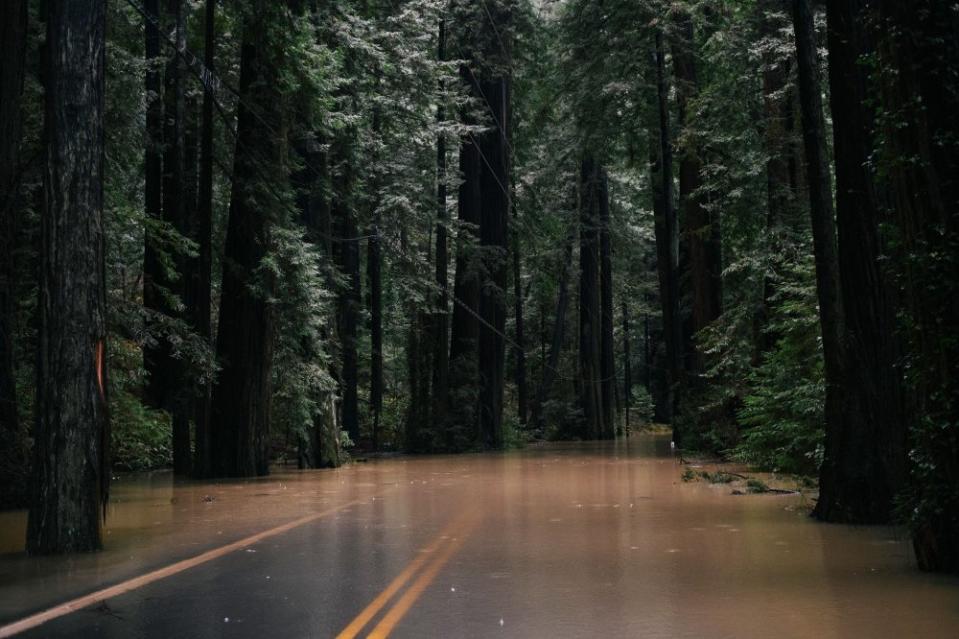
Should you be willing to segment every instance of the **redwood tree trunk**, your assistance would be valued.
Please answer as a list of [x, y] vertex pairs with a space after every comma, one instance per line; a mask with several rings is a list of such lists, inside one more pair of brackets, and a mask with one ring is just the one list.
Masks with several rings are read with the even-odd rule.
[[501, 448], [503, 443], [503, 400], [505, 377], [506, 292], [508, 283], [509, 219], [509, 158], [506, 126], [509, 120], [509, 108], [510, 92], [508, 79], [502, 77], [482, 82], [482, 93], [488, 101], [496, 125], [483, 134], [480, 139], [481, 167], [480, 182], [481, 194], [480, 243], [483, 248], [485, 280], [480, 288], [479, 308], [482, 319], [479, 329], [479, 368], [480, 386], [479, 421], [480, 443], [489, 448]]
[[959, 573], [959, 426], [956, 419], [959, 391], [959, 261], [959, 88], [954, 71], [959, 67], [959, 21], [953, 3], [923, 0], [906, 3], [880, 0], [880, 63], [883, 103], [890, 115], [884, 134], [887, 176], [892, 195], [895, 226], [900, 245], [894, 255], [896, 274], [900, 279], [910, 375], [911, 452], [914, 493], [911, 500], [913, 540], [919, 564], [922, 569]]
[[353, 151], [356, 136], [351, 132], [345, 132], [337, 141], [334, 156], [339, 163], [338, 170], [334, 172], [332, 214], [338, 238], [335, 249], [338, 267], [346, 279], [345, 287], [339, 293], [337, 322], [341, 348], [341, 371], [340, 376], [342, 400], [341, 411], [343, 428], [354, 442], [358, 442], [360, 436], [358, 394], [359, 377], [358, 356], [358, 337], [360, 314], [362, 302], [359, 231], [355, 208], [355, 157]]
[[26, 503], [26, 494], [23, 485], [26, 451], [19, 421], [15, 371], [16, 297], [16, 276], [14, 249], [17, 244], [19, 175], [21, 126], [21, 99], [24, 76], [28, 13], [26, 0], [10, 0], [0, 5], [0, 508], [18, 507]]
[[476, 389], [479, 327], [478, 318], [481, 268], [479, 251], [476, 246], [481, 210], [480, 172], [481, 162], [478, 148], [470, 135], [461, 140], [459, 166], [462, 179], [458, 195], [458, 229], [455, 271], [454, 298], [449, 361], [450, 383], [449, 399], [452, 419], [463, 431], [476, 432], [478, 415]]
[[[836, 490], [835, 478], [828, 470], [836, 463], [831, 456], [840, 450], [844, 417], [843, 392], [843, 315], [835, 221], [828, 154], [826, 145], [821, 86], [813, 17], [808, 0], [793, 0], [793, 13], [796, 36], [800, 99], [816, 271], [817, 294], [819, 302], [826, 385], [825, 413], [826, 423], [826, 456], [820, 478], [820, 493], [828, 496]], [[827, 520], [842, 520], [845, 516], [842, 509], [851, 506], [847, 504], [836, 505], [828, 498], [817, 503], [815, 516]]]
[[572, 268], [574, 233], [568, 235], [565, 245], [563, 264], [560, 276], [556, 307], [553, 319], [548, 359], [544, 358], [540, 381], [532, 407], [531, 418], [532, 427], [538, 428], [542, 426], [541, 414], [542, 408], [553, 386], [559, 365], [559, 360], [565, 340], [566, 319], [569, 303], [569, 281]]
[[105, 1], [82, 2], [55, 0], [48, 3], [47, 44], [49, 55], [46, 77], [45, 136], [46, 140], [45, 209], [41, 224], [40, 322], [37, 379], [34, 482], [28, 521], [27, 550], [32, 554], [90, 551], [101, 548], [100, 520], [109, 487], [106, 319], [103, 221]]
[[[194, 319], [196, 331], [209, 342], [212, 342], [211, 308], [212, 278], [213, 177], [214, 103], [215, 97], [209, 87], [204, 86], [199, 166], [199, 174], [196, 228], [199, 252], [196, 268], [196, 286], [194, 304]], [[211, 439], [210, 428], [211, 388], [209, 384], [203, 384], [199, 390], [195, 408], [195, 439], [193, 473], [203, 479], [211, 474]], [[216, 0], [206, 0], [204, 27], [204, 64], [208, 70], [213, 71], [215, 59], [215, 16]]]
[[600, 439], [605, 432], [602, 374], [601, 336], [601, 323], [599, 233], [600, 221], [599, 212], [603, 189], [601, 169], [591, 156], [586, 156], [581, 164], [580, 247], [579, 327], [580, 401], [584, 416], [584, 429], [581, 435], [584, 439]]
[[[678, 264], [678, 227], [673, 199], [673, 167], [668, 92], [665, 70], [665, 55], [662, 32], [657, 32], [651, 61], [657, 89], [654, 103], [655, 125], [650, 127], [651, 167], [650, 173], [653, 192], [658, 275], [663, 322], [663, 333], [666, 349], [667, 396], [663, 414], [669, 421], [674, 422], [675, 410], [679, 402], [682, 380], [682, 327], [680, 313]], [[680, 447], [682, 438], [677, 426], [673, 423], [673, 441]]]
[[265, 20], [278, 19], [271, 10], [247, 18], [244, 30], [240, 64], [240, 91], [242, 100], [238, 107], [237, 146], [234, 162], [233, 182], [225, 248], [217, 352], [221, 368], [213, 393], [211, 421], [212, 469], [215, 476], [250, 476], [268, 474], [269, 421], [272, 401], [273, 310], [268, 298], [276, 286], [268, 269], [261, 268], [270, 248], [273, 217], [270, 206], [275, 206], [261, 180], [274, 179], [279, 183], [286, 183], [286, 147], [274, 132], [283, 129], [282, 101], [278, 87], [278, 75], [283, 53], [270, 49], [265, 39]]
[[[146, 0], [144, 4], [145, 14], [145, 59], [146, 123], [144, 193], [145, 214], [147, 221], [144, 236], [143, 299], [145, 308], [155, 313], [168, 314], [170, 309], [164, 300], [163, 288], [170, 288], [163, 271], [159, 238], [156, 227], [163, 218], [162, 202], [163, 180], [163, 151], [164, 137], [163, 92], [161, 66], [160, 13], [160, 0]], [[147, 402], [154, 407], [165, 407], [165, 393], [172, 380], [171, 361], [168, 343], [162, 339], [144, 347], [144, 365], [147, 375], [145, 394]]]
[[610, 212], [607, 174], [602, 167], [597, 167], [598, 176], [599, 238], [600, 260], [600, 310], [601, 314], [600, 331], [600, 343], [601, 351], [600, 365], [603, 423], [603, 429], [599, 435], [604, 439], [615, 438], [616, 385], [615, 361], [613, 335], [613, 306], [612, 257], [610, 231]]
[[[692, 347], [688, 360], [690, 373], [695, 377], [703, 373], [704, 364], [703, 355], [692, 338], [718, 318], [722, 311], [721, 288], [721, 249], [718, 212], [711, 212], [704, 206], [701, 151], [694, 141], [687, 141], [680, 150], [679, 175], [680, 205], [683, 211], [683, 233], [688, 249], [688, 256], [691, 302], [690, 343]], [[673, 64], [677, 82], [676, 93], [680, 129], [690, 126], [691, 104], [698, 96], [698, 75], [694, 29], [691, 15], [683, 10], [676, 21], [678, 37], [673, 50]]]
[[837, 186], [836, 196], [840, 270], [845, 314], [845, 376], [854, 382], [844, 389], [847, 406], [839, 436], [829, 438], [822, 473], [830, 476], [819, 496], [818, 514], [825, 519], [856, 523], [882, 523], [892, 520], [896, 493], [903, 489], [906, 478], [906, 428], [896, 320], [892, 290], [881, 264], [886, 251], [880, 239], [880, 224], [886, 223], [871, 166], [875, 137], [874, 108], [868, 103], [871, 95], [863, 59], [876, 53], [870, 25], [876, 20], [874, 0], [852, 0], [827, 5], [829, 28], [830, 76]]

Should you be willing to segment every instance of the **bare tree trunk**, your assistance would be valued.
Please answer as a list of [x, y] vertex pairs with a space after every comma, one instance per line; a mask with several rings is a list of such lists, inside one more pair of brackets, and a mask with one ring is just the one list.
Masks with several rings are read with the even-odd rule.
[[616, 434], [615, 422], [616, 404], [616, 381], [613, 328], [614, 318], [613, 309], [612, 256], [610, 232], [610, 211], [607, 173], [602, 167], [597, 167], [599, 180], [598, 188], [600, 272], [600, 366], [603, 422], [602, 439], [613, 439]]
[[959, 86], [954, 72], [959, 66], [959, 18], [952, 3], [927, 0], [909, 2], [879, 1], [879, 64], [883, 105], [888, 114], [883, 133], [886, 174], [891, 192], [898, 249], [894, 254], [896, 274], [900, 281], [910, 377], [910, 403], [912, 478], [915, 491], [911, 498], [913, 543], [920, 568], [959, 574], [959, 437], [956, 414], [959, 383], [959, 262], [956, 257], [959, 238]]
[[0, 4], [0, 509], [25, 505], [27, 496], [24, 483], [27, 452], [18, 414], [18, 403], [16, 385], [15, 350], [17, 295], [14, 250], [17, 244], [19, 208], [20, 143], [21, 137], [21, 99], [24, 79], [28, 18], [27, 0], [11, 0]]
[[630, 426], [630, 412], [632, 396], [632, 368], [630, 334], [629, 311], [628, 304], [626, 300], [622, 301], [623, 345], [624, 373], [623, 393], [625, 413], [625, 428], [628, 435]]
[[556, 309], [553, 317], [552, 336], [549, 352], [548, 360], [544, 357], [544, 364], [542, 368], [541, 378], [532, 407], [531, 418], [532, 426], [538, 428], [542, 426], [541, 412], [548, 395], [554, 383], [565, 338], [566, 318], [569, 304], [569, 281], [572, 268], [574, 233], [571, 232], [566, 239], [563, 263], [559, 281]]
[[[821, 86], [813, 17], [808, 0], [793, 0], [793, 7], [799, 77], [799, 84], [810, 208], [816, 268], [817, 293], [819, 302], [826, 384], [825, 416], [826, 420], [826, 452], [831, 454], [839, 450], [844, 420], [843, 315], [836, 231], [828, 153], [826, 146]], [[820, 480], [820, 493], [828, 495], [835, 490], [833, 475], [827, 471], [834, 463], [830, 456], [824, 462]], [[829, 519], [833, 517], [828, 500], [819, 502], [814, 513], [818, 518]]]
[[28, 521], [27, 550], [32, 554], [92, 551], [101, 547], [100, 523], [109, 490], [109, 437], [103, 208], [105, 41], [105, 1], [82, 2], [48, 1], [47, 44], [49, 56], [46, 80], [45, 136], [46, 140], [45, 207], [41, 225], [42, 241], [39, 309], [40, 321], [37, 379], [34, 484]]
[[505, 380], [506, 293], [508, 284], [509, 220], [509, 158], [507, 133], [510, 93], [509, 80], [503, 77], [482, 81], [482, 93], [488, 101], [497, 125], [480, 136], [480, 151], [482, 158], [480, 176], [481, 199], [480, 236], [484, 266], [484, 282], [480, 288], [479, 307], [481, 319], [479, 329], [479, 374], [480, 384], [479, 423], [480, 443], [489, 448], [501, 448], [503, 443], [503, 399]]
[[[679, 299], [678, 253], [678, 228], [673, 200], [673, 167], [668, 94], [665, 70], [665, 54], [662, 32], [656, 31], [654, 52], [651, 57], [657, 89], [655, 104], [656, 125], [650, 129], [651, 155], [651, 177], [653, 184], [657, 262], [663, 320], [663, 331], [666, 347], [668, 393], [664, 415], [673, 422], [682, 386], [682, 330]], [[673, 439], [677, 446], [681, 446], [682, 434], [673, 423]]]
[[[479, 328], [478, 316], [479, 308], [480, 280], [482, 267], [480, 254], [476, 245], [481, 213], [481, 194], [480, 183], [481, 161], [478, 147], [470, 135], [461, 140], [459, 167], [462, 178], [458, 195], [458, 228], [453, 311], [449, 357], [450, 387], [449, 398], [451, 410], [456, 414], [449, 416], [463, 429], [474, 433], [478, 425], [478, 418], [476, 389]], [[465, 69], [462, 74], [467, 79], [471, 73]]]
[[274, 312], [268, 299], [275, 288], [274, 277], [262, 267], [271, 245], [273, 217], [269, 207], [256, 205], [271, 202], [264, 180], [288, 183], [287, 152], [284, 140], [275, 132], [284, 130], [284, 114], [277, 76], [283, 63], [283, 52], [270, 49], [265, 39], [268, 29], [265, 21], [282, 19], [278, 10], [251, 14], [244, 25], [240, 65], [240, 92], [242, 100], [238, 108], [237, 147], [234, 160], [233, 183], [225, 249], [219, 325], [217, 333], [217, 354], [222, 368], [213, 391], [211, 422], [213, 474], [218, 477], [265, 475], [269, 469], [269, 422], [271, 413]]
[[829, 439], [822, 473], [831, 475], [820, 495], [817, 514], [824, 519], [854, 523], [880, 523], [892, 521], [895, 495], [905, 486], [907, 433], [899, 361], [901, 357], [892, 289], [882, 268], [883, 255], [888, 254], [880, 239], [880, 224], [887, 222], [881, 215], [882, 206], [875, 186], [877, 179], [870, 167], [874, 149], [875, 121], [873, 107], [869, 106], [870, 88], [862, 60], [877, 53], [870, 28], [878, 17], [874, 0], [851, 0], [828, 4], [831, 96], [834, 125], [837, 190], [837, 224], [845, 326], [845, 376], [857, 382], [844, 389], [847, 405], [840, 434]]
[[580, 276], [579, 301], [580, 319], [579, 324], [580, 402], [585, 422], [582, 437], [589, 440], [602, 438], [605, 432], [601, 345], [601, 322], [599, 232], [600, 222], [599, 217], [600, 201], [603, 196], [602, 171], [590, 155], [583, 159], [581, 168], [580, 227]]
[[[683, 235], [688, 246], [691, 305], [689, 371], [695, 378], [702, 374], [705, 365], [703, 355], [693, 343], [693, 337], [717, 319], [722, 312], [721, 247], [718, 212], [710, 212], [704, 204], [703, 188], [701, 149], [693, 142], [687, 141], [681, 150], [679, 167], [680, 201], [683, 211], [684, 226]], [[697, 98], [699, 90], [697, 56], [692, 15], [682, 10], [676, 20], [678, 37], [673, 49], [673, 62], [676, 79], [679, 126], [685, 128], [690, 126], [691, 103]]]
[[[212, 344], [212, 237], [213, 215], [213, 156], [214, 122], [213, 113], [215, 97], [209, 87], [204, 86], [197, 211], [197, 238], [199, 250], [197, 265], [194, 316], [195, 327], [199, 334]], [[210, 430], [211, 386], [205, 383], [200, 387], [195, 406], [195, 442], [193, 472], [197, 477], [204, 478], [211, 475], [211, 437]], [[214, 70], [216, 40], [215, 35], [215, 18], [216, 0], [206, 0], [204, 27], [204, 65], [210, 71]]]

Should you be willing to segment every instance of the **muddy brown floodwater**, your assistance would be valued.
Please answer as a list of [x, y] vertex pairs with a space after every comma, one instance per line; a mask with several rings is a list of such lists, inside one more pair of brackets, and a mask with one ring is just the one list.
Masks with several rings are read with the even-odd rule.
[[[639, 435], [626, 442], [535, 446], [510, 453], [375, 460], [332, 471], [279, 472], [259, 480], [206, 483], [175, 480], [167, 473], [124, 477], [115, 482], [105, 530], [105, 551], [93, 555], [35, 559], [23, 556], [24, 513], [0, 513], [0, 637], [13, 621], [54, 609], [48, 621], [27, 630], [24, 636], [331, 637], [730, 637], [740, 638], [959, 637], [959, 579], [917, 572], [907, 537], [900, 529], [822, 525], [809, 520], [805, 498], [792, 495], [730, 495], [730, 486], [681, 482], [681, 468], [662, 435]], [[107, 601], [70, 614], [58, 604], [118, 583]], [[202, 560], [145, 582], [128, 580], [198, 555]], [[229, 552], [208, 552], [240, 540]]]

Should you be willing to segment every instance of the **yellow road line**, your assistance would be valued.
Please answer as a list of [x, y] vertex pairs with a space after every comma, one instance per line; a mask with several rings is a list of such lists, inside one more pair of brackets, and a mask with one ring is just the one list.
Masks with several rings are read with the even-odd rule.
[[386, 614], [372, 631], [367, 635], [367, 639], [385, 639], [415, 603], [425, 590], [433, 581], [439, 572], [465, 541], [466, 537], [476, 522], [475, 517], [468, 525], [463, 527], [458, 536], [449, 543]]
[[430, 546], [425, 549], [398, 575], [387, 586], [346, 628], [337, 635], [336, 639], [352, 639], [358, 635], [363, 628], [413, 576], [428, 560], [432, 554], [451, 538], [456, 536], [464, 527], [468, 516], [464, 513], [448, 524]]
[[205, 563], [282, 533], [366, 501], [359, 499], [305, 516], [287, 523], [200, 554], [117, 584], [74, 599], [9, 624], [0, 627], [0, 639], [4, 639], [37, 627], [47, 622], [85, 608], [107, 599], [118, 596]]

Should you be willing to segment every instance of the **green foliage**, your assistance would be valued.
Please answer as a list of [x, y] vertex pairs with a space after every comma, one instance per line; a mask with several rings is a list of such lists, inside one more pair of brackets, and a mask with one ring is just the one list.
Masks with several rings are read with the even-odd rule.
[[111, 428], [111, 457], [115, 469], [136, 471], [167, 467], [172, 463], [171, 435], [171, 421], [167, 412], [151, 409], [145, 406], [136, 394], [143, 381], [142, 355], [137, 345], [129, 340], [114, 339], [109, 344], [109, 389]]
[[762, 355], [762, 361], [748, 376], [748, 389], [737, 416], [743, 427], [742, 440], [732, 453], [735, 458], [758, 467], [778, 472], [812, 475], [817, 473], [822, 461], [824, 434], [824, 377], [817, 309], [811, 264], [807, 262], [789, 270], [800, 281], [795, 284], [781, 283], [780, 292], [773, 301], [772, 320], [766, 330], [777, 338], [774, 348]]
[[644, 385], [637, 385], [632, 388], [631, 395], [631, 414], [636, 416], [642, 422], [648, 424], [654, 420], [655, 410], [654, 400]]

